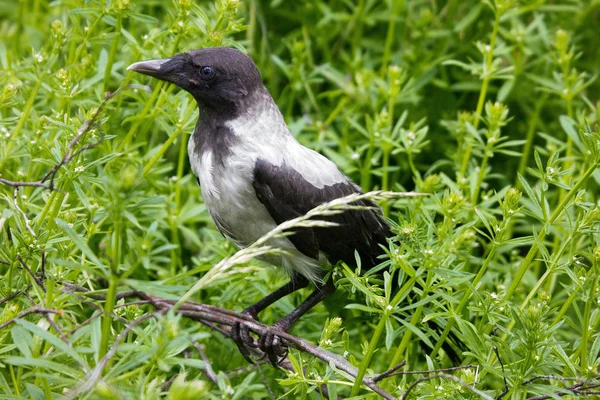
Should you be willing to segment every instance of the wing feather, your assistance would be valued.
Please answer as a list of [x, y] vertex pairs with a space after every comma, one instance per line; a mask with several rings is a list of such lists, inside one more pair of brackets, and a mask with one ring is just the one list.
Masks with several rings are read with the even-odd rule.
[[[358, 251], [364, 269], [369, 269], [378, 263], [377, 258], [382, 252], [380, 245], [386, 243], [386, 238], [390, 236], [390, 228], [377, 205], [370, 201], [361, 201], [356, 204], [374, 208], [366, 210], [348, 210], [336, 215], [324, 217], [321, 219], [337, 223], [337, 227], [317, 228], [304, 228], [296, 230], [289, 238], [296, 248], [307, 256], [317, 260], [321, 251], [325, 253], [331, 262], [343, 261], [350, 265], [355, 265], [354, 251]], [[301, 173], [284, 164], [279, 167], [259, 158], [256, 163], [253, 178], [253, 186], [258, 199], [266, 208], [273, 219], [278, 224], [305, 214], [318, 205], [355, 193], [362, 193], [360, 188], [344, 177], [340, 182], [318, 188], [306, 180]]]

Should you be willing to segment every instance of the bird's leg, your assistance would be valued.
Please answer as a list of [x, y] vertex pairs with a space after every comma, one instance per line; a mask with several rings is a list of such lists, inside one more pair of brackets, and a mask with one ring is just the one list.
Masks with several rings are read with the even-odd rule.
[[[278, 300], [304, 287], [308, 286], [309, 281], [304, 277], [296, 274], [289, 282], [268, 295], [256, 303], [246, 308], [246, 309], [241, 312], [248, 315], [256, 320], [259, 313], [266, 308]], [[238, 323], [232, 326], [231, 337], [237, 345], [240, 352], [249, 363], [253, 363], [248, 350], [247, 347], [258, 347], [254, 344], [254, 340], [250, 335], [248, 327], [244, 324]]]
[[[335, 287], [331, 279], [325, 283], [317, 286], [314, 292], [310, 294], [308, 298], [289, 314], [271, 326], [275, 330], [286, 332], [292, 327], [294, 323], [304, 315], [308, 311], [324, 299], [335, 292]], [[282, 343], [281, 339], [274, 333], [269, 330], [260, 337], [258, 342], [258, 346], [267, 356], [273, 365], [278, 365], [285, 357], [288, 350], [286, 345]]]

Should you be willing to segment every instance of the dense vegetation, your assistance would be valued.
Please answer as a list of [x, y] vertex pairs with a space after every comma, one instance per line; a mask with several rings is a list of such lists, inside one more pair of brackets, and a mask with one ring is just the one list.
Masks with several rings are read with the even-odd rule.
[[[366, 377], [407, 361], [400, 371], [436, 370], [454, 366], [450, 354], [440, 347], [446, 338], [462, 342], [462, 369], [391, 376], [378, 383], [389, 394], [414, 398], [543, 398], [592, 393], [600, 383], [600, 245], [599, 240], [600, 84], [596, 77], [600, 70], [600, 0], [420, 0], [202, 1], [58, 0], [1, 0], [0, 11], [0, 398], [214, 398], [314, 397], [325, 387], [329, 397], [375, 396], [351, 376], [301, 351], [290, 350], [292, 371], [246, 364], [233, 342], [212, 329], [180, 315], [155, 313], [152, 306], [116, 294], [134, 289], [167, 299], [188, 299], [240, 311], [286, 281], [284, 274], [246, 257], [237, 265], [218, 263], [236, 252], [211, 223], [187, 159], [186, 144], [198, 114], [190, 96], [172, 87], [125, 70], [130, 63], [201, 47], [225, 45], [243, 49], [253, 57], [292, 131], [301, 143], [325, 154], [366, 190], [419, 191], [430, 196], [387, 201], [383, 205], [398, 235], [384, 262], [401, 289], [391, 294], [388, 284], [338, 264], [333, 271], [339, 293], [301, 320], [290, 333], [344, 356]], [[261, 313], [261, 322], [272, 323], [298, 305], [308, 292], [306, 288]]]

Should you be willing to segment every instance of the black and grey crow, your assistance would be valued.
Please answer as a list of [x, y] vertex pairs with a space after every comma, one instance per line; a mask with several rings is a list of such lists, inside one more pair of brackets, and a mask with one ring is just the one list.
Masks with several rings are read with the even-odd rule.
[[[291, 134], [282, 115], [262, 81], [255, 63], [246, 54], [231, 48], [208, 48], [181, 53], [170, 58], [142, 61], [130, 65], [128, 69], [172, 83], [189, 92], [196, 100], [200, 109], [199, 119], [187, 146], [191, 167], [201, 186], [204, 202], [219, 231], [238, 248], [247, 247], [279, 224], [302, 215], [320, 204], [361, 191], [329, 159], [299, 143]], [[256, 319], [258, 313], [279, 299], [313, 282], [317, 288], [301, 305], [273, 326], [286, 332], [304, 313], [336, 290], [330, 279], [323, 283], [323, 264], [343, 261], [349, 265], [355, 265], [355, 250], [359, 254], [363, 271], [375, 266], [390, 233], [390, 227], [374, 203], [363, 200], [360, 204], [371, 208], [349, 210], [326, 219], [339, 225], [335, 227], [302, 229], [289, 236], [275, 239], [269, 245], [285, 250], [281, 255], [267, 257], [267, 262], [283, 267], [291, 276], [290, 282], [243, 311]], [[277, 337], [267, 333], [258, 340], [258, 345], [275, 364], [286, 351]], [[233, 337], [244, 356], [250, 361], [247, 346], [256, 346], [247, 329], [237, 326], [233, 331]]]

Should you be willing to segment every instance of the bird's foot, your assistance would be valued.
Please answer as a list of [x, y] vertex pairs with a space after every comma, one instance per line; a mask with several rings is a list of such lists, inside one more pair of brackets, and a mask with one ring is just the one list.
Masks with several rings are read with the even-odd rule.
[[290, 328], [284, 324], [275, 323], [275, 324], [269, 327], [267, 331], [262, 334], [258, 340], [258, 347], [265, 355], [269, 360], [273, 366], [278, 366], [287, 356], [289, 350], [287, 345], [284, 340], [273, 331], [285, 332]]
[[[236, 322], [231, 329], [231, 337], [236, 344], [240, 352], [245, 359], [251, 364], [255, 364], [255, 362], [252, 358], [252, 349], [256, 349], [258, 346], [254, 342], [254, 338], [250, 334], [250, 330], [246, 324], [240, 322]], [[245, 311], [241, 312], [254, 320], [258, 321], [257, 317], [255, 314]]]

